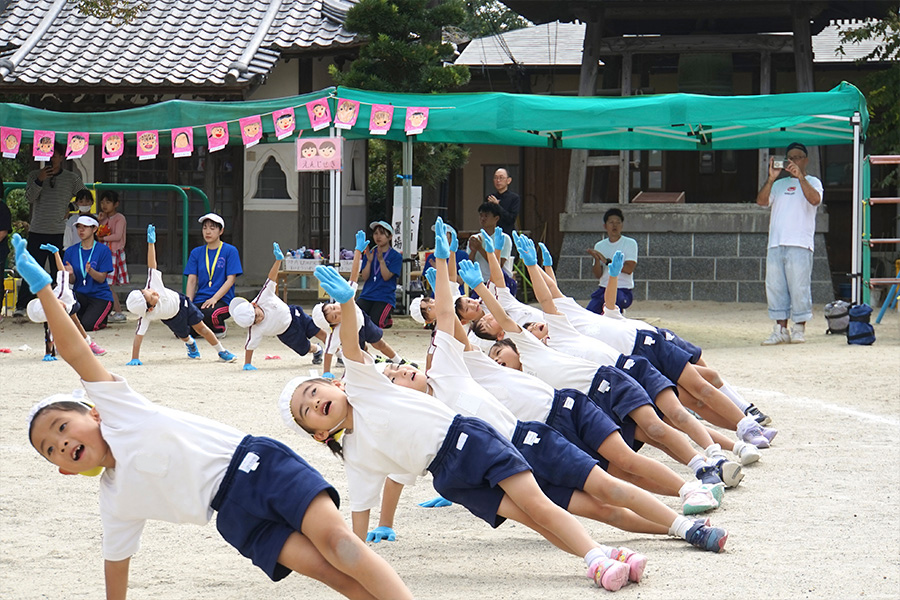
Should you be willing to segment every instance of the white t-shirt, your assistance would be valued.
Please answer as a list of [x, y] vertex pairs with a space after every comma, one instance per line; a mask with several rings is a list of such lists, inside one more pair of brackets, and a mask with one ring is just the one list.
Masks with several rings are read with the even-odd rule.
[[146, 289], [150, 289], [159, 293], [159, 298], [154, 309], [146, 313], [138, 321], [136, 335], [145, 335], [149, 327], [151, 321], [171, 319], [176, 316], [180, 307], [180, 297], [178, 293], [165, 287], [162, 278], [162, 274], [158, 269], [148, 268], [148, 275]]
[[114, 382], [81, 382], [100, 415], [102, 436], [108, 444], [116, 462], [116, 468], [105, 470], [100, 480], [100, 511], [103, 527], [102, 549], [104, 559], [114, 561], [123, 560], [133, 555], [140, 548], [140, 537], [146, 520], [153, 519], [177, 523], [206, 524], [213, 515], [211, 503], [220, 486], [233, 455], [245, 434], [229, 426], [198, 416], [154, 404], [130, 388], [125, 379], [114, 375]]
[[255, 350], [265, 336], [275, 336], [285, 332], [291, 324], [292, 318], [289, 306], [276, 295], [277, 283], [271, 280], [267, 279], [254, 301], [264, 311], [264, 316], [261, 321], [250, 326], [247, 333], [246, 350]]
[[[500, 257], [503, 269], [507, 274], [512, 274], [512, 255], [513, 243], [511, 237], [505, 232], [503, 233], [504, 243], [500, 253]], [[483, 277], [487, 282], [490, 278], [490, 268], [487, 259], [479, 253], [475, 253], [475, 262], [480, 266]], [[480, 240], [480, 233], [470, 237], [467, 243], [467, 251], [472, 256], [471, 238], [477, 236]], [[501, 259], [506, 259], [505, 263]]]
[[530, 306], [519, 301], [510, 293], [508, 288], [504, 287], [500, 288], [495, 288], [494, 293], [499, 303], [509, 317], [515, 321], [518, 325], [522, 326], [529, 322], [544, 322], [544, 314], [541, 309]]
[[[606, 258], [611, 260], [616, 251], [622, 251], [626, 261], [638, 262], [638, 246], [635, 239], [625, 236], [621, 236], [619, 240], [615, 242], [611, 242], [608, 237], [595, 244], [594, 249], [599, 252]], [[626, 273], [622, 271], [617, 278], [617, 287], [624, 289], [633, 289], [634, 285], [633, 274]], [[609, 278], [608, 266], [604, 270], [599, 282], [600, 287], [607, 287]]]
[[522, 368], [525, 373], [538, 378], [556, 389], [576, 389], [584, 393], [588, 393], [594, 377], [600, 365], [587, 360], [562, 353], [547, 346], [525, 329], [520, 332], [507, 332], [507, 337], [514, 342], [518, 350]]
[[537, 378], [520, 371], [503, 367], [478, 350], [471, 350], [462, 354], [471, 377], [489, 392], [508, 409], [519, 421], [535, 421], [546, 422], [555, 397], [555, 389]]
[[581, 307], [573, 298], [558, 298], [554, 300], [559, 312], [564, 314], [578, 331], [588, 336], [598, 339], [620, 353], [628, 355], [632, 354], [638, 330], [656, 330], [656, 328], [642, 321], [631, 319], [624, 319], [613, 316], [598, 315]]
[[556, 315], [544, 313], [544, 317], [549, 329], [549, 335], [547, 341], [547, 346], [569, 355], [585, 359], [602, 366], [614, 366], [622, 354], [600, 340], [583, 334], [573, 327], [563, 314]]
[[[806, 199], [798, 179], [791, 177], [777, 180], [773, 184], [769, 194], [770, 217], [768, 247], [785, 246], [797, 246], [813, 250], [817, 207], [810, 204]], [[820, 179], [807, 174], [806, 179], [819, 194], [824, 201], [823, 187]]]
[[353, 429], [342, 438], [345, 469], [347, 474], [351, 510], [355, 512], [364, 511], [377, 506], [385, 477], [395, 474], [409, 474], [424, 475], [440, 449], [456, 413], [441, 402], [424, 393], [394, 385], [375, 368], [373, 358], [364, 352], [364, 363], [356, 362], [345, 357], [345, 389], [353, 411]]
[[426, 374], [434, 397], [443, 402], [456, 413], [468, 417], [477, 417], [490, 424], [502, 435], [508, 439], [512, 439], [517, 423], [516, 417], [487, 390], [476, 382], [469, 372], [463, 359], [464, 345], [446, 332], [436, 330], [428, 352], [433, 355], [431, 365]]
[[70, 312], [75, 303], [75, 299], [69, 281], [69, 271], [62, 269], [57, 272], [57, 285], [53, 291], [55, 296], [64, 303], [67, 313]]

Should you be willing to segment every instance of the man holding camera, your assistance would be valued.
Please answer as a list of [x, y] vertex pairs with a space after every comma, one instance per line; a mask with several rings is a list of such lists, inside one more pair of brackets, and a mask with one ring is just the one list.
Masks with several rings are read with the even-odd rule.
[[[767, 181], [757, 195], [757, 205], [771, 207], [766, 266], [766, 291], [769, 317], [776, 321], [772, 334], [761, 345], [805, 342], [805, 323], [812, 317], [811, 275], [812, 269], [816, 211], [823, 198], [823, 186], [818, 178], [806, 174], [808, 155], [806, 146], [795, 141], [787, 147], [785, 160], [776, 162], [773, 157], [770, 161]], [[794, 324], [788, 331], [787, 322], [790, 317]], [[788, 176], [779, 178], [784, 170]]]

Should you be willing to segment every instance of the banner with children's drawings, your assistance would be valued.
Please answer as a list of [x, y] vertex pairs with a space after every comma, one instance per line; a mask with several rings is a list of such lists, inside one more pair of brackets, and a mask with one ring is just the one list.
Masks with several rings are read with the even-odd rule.
[[330, 137], [328, 138], [296, 138], [296, 163], [297, 171], [342, 171], [342, 137]]
[[[89, 154], [92, 140], [100, 145], [103, 162], [116, 161], [128, 152], [140, 160], [152, 160], [167, 150], [176, 158], [190, 157], [201, 140], [206, 139], [207, 152], [215, 152], [238, 142], [246, 148], [268, 141], [279, 141], [292, 136], [297, 138], [297, 171], [341, 170], [341, 137], [300, 139], [304, 131], [298, 128], [296, 109], [304, 109], [313, 132], [329, 127], [342, 130], [367, 126], [371, 135], [385, 135], [393, 126], [395, 109], [405, 110], [403, 128], [407, 135], [421, 134], [428, 125], [429, 109], [425, 107], [404, 107], [381, 104], [371, 104], [369, 122], [357, 125], [362, 103], [354, 100], [324, 97], [296, 106], [286, 106], [263, 114], [249, 115], [233, 120], [180, 126], [164, 130], [116, 131], [57, 131], [20, 129], [13, 124], [0, 126], [0, 149], [4, 158], [15, 158], [28, 141], [32, 141], [32, 156], [36, 161], [47, 162], [52, 157], [56, 143], [64, 140], [66, 159], [79, 159]], [[264, 132], [263, 117], [275, 128]], [[333, 114], [329, 101], [334, 101], [336, 109]], [[169, 143], [162, 143], [168, 137]]]

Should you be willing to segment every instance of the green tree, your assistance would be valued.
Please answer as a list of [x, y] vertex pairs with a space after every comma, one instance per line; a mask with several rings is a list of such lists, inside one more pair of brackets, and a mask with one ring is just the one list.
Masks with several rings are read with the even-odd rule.
[[467, 16], [460, 27], [471, 39], [494, 35], [530, 26], [529, 21], [496, 0], [467, 0], [465, 3]]
[[146, 3], [142, 1], [126, 0], [78, 0], [77, 5], [78, 11], [87, 16], [92, 16], [102, 20], [109, 21], [113, 23], [122, 23], [127, 24], [133, 22], [139, 14], [146, 9]]
[[[470, 75], [466, 65], [451, 65], [456, 49], [442, 38], [446, 27], [459, 27], [466, 17], [465, 5], [459, 0], [440, 2], [425, 0], [360, 0], [348, 13], [345, 28], [368, 39], [357, 57], [344, 72], [332, 64], [328, 69], [337, 85], [376, 91], [420, 93], [437, 93], [451, 91], [469, 82]], [[401, 171], [400, 143], [388, 141], [369, 141], [369, 215], [375, 219], [387, 216], [387, 206], [395, 181], [394, 174]], [[439, 185], [452, 170], [464, 166], [468, 158], [468, 150], [458, 145], [415, 143], [412, 182], [428, 187]]]

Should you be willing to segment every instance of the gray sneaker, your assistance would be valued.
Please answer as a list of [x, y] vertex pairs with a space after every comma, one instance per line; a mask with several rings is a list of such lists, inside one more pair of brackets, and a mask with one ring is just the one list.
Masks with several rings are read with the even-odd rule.
[[777, 323], [774, 326], [772, 334], [760, 344], [766, 346], [767, 346], [791, 343], [791, 334], [788, 329]]
[[791, 327], [790, 336], [790, 343], [794, 344], [805, 343], [805, 324], [795, 324]]

